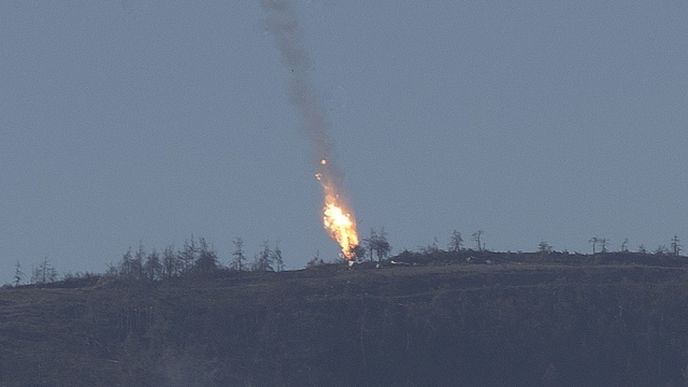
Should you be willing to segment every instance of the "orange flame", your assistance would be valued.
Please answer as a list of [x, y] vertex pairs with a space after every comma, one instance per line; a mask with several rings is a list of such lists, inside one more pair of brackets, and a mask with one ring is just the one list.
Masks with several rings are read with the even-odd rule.
[[[355, 257], [354, 249], [359, 245], [359, 241], [355, 218], [342, 202], [332, 186], [324, 181], [322, 173], [316, 173], [316, 179], [321, 182], [325, 193], [323, 212], [323, 224], [325, 228], [329, 233], [331, 238], [337, 242], [340, 246], [343, 258], [349, 261], [353, 261]], [[324, 165], [328, 162], [323, 159], [320, 165]]]
[[351, 213], [345, 212], [344, 208], [338, 205], [336, 199], [330, 195], [326, 195], [325, 205], [323, 209], [323, 222], [325, 229], [329, 231], [331, 237], [340, 245], [343, 256], [346, 260], [352, 260], [355, 258], [353, 249], [359, 244], [355, 221]]

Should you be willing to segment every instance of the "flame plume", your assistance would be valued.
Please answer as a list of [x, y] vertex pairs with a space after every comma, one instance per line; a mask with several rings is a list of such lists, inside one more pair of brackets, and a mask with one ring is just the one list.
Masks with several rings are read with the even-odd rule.
[[356, 257], [355, 250], [359, 243], [355, 218], [340, 195], [341, 191], [341, 173], [330, 161], [330, 143], [327, 130], [328, 124], [323, 111], [319, 105], [319, 98], [309, 82], [310, 61], [306, 51], [302, 46], [298, 21], [288, 2], [283, 0], [263, 0], [263, 5], [268, 12], [267, 25], [268, 29], [274, 36], [283, 62], [289, 70], [289, 100], [296, 107], [303, 121], [305, 130], [310, 137], [318, 158], [316, 178], [322, 186], [324, 191], [323, 224], [333, 240], [339, 244], [343, 258], [352, 263]]
[[[355, 258], [355, 249], [359, 244], [357, 229], [355, 218], [347, 208], [341, 199], [334, 186], [328, 183], [328, 179], [323, 178], [323, 173], [319, 172], [316, 177], [323, 187], [324, 193], [323, 222], [324, 227], [329, 233], [331, 238], [339, 244], [344, 259], [352, 262]], [[327, 163], [324, 158], [321, 163], [324, 167]]]
[[323, 211], [323, 219], [324, 227], [329, 231], [332, 238], [337, 241], [341, 248], [343, 257], [348, 260], [352, 260], [355, 258], [354, 254], [354, 250], [359, 244], [355, 221], [353, 217], [350, 213], [344, 211], [341, 207], [337, 205], [336, 200], [329, 195], [326, 195], [326, 202]]

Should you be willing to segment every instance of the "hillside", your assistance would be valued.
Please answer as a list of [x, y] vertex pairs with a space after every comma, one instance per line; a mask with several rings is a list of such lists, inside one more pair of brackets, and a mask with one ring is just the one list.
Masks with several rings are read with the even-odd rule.
[[219, 272], [205, 277], [190, 277], [155, 283], [129, 283], [99, 279], [44, 288], [28, 287], [0, 289], [0, 386], [331, 386], [423, 386], [428, 385], [515, 386], [601, 385], [610, 386], [679, 386], [688, 384], [688, 272], [683, 258], [601, 255], [589, 257], [521, 255], [498, 253], [442, 259], [438, 256], [408, 253], [395, 258], [410, 265], [362, 265], [350, 270], [341, 265], [327, 265], [307, 270], [276, 273]]

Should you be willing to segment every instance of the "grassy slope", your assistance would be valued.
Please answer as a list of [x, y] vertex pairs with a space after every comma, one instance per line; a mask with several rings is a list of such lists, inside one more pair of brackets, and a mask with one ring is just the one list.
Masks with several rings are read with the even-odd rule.
[[351, 271], [340, 266], [285, 273], [225, 273], [209, 279], [186, 279], [153, 285], [101, 283], [83, 288], [25, 288], [0, 290], [0, 386], [198, 385], [467, 385], [684, 385], [688, 362], [688, 277], [683, 265], [591, 264], [564, 265], [531, 262], [484, 265], [424, 265], [409, 267], [361, 268]]

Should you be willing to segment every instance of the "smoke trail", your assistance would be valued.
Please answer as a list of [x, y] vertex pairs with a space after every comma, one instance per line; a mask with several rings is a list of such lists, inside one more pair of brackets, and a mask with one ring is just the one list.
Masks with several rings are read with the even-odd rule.
[[303, 121], [304, 126], [312, 141], [317, 157], [315, 163], [317, 172], [315, 176], [322, 185], [324, 192], [323, 222], [331, 237], [339, 243], [344, 259], [355, 260], [354, 248], [358, 246], [358, 238], [355, 219], [340, 196], [341, 190], [341, 173], [331, 159], [331, 148], [328, 132], [328, 123], [320, 106], [318, 95], [309, 83], [310, 60], [306, 51], [301, 44], [301, 33], [295, 13], [286, 0], [263, 0], [263, 6], [268, 11], [267, 24], [268, 29], [274, 36], [283, 62], [289, 70], [290, 77], [288, 90], [289, 100], [297, 109]]
[[[330, 158], [331, 154], [331, 144], [328, 133], [329, 126], [320, 104], [318, 95], [311, 85], [308, 77], [311, 66], [310, 58], [301, 43], [301, 31], [295, 13], [287, 1], [279, 0], [263, 0], [263, 6], [268, 10], [267, 25], [268, 29], [275, 37], [282, 61], [289, 71], [290, 76], [288, 88], [289, 101], [296, 107], [303, 121], [304, 126], [313, 144], [317, 158], [314, 162], [322, 179], [329, 179], [322, 183], [336, 187], [340, 185], [341, 174]], [[320, 162], [326, 160], [325, 164]]]

